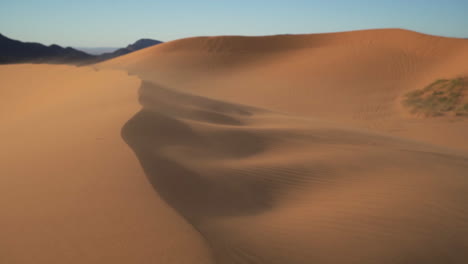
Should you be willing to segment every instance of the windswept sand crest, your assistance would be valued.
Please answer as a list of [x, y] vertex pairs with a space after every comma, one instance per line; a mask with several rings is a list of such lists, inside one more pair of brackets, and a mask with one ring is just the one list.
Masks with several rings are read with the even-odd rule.
[[449, 119], [426, 120], [409, 116], [408, 111], [401, 106], [402, 96], [410, 91], [423, 88], [438, 79], [468, 76], [468, 40], [438, 37], [397, 29], [384, 29], [324, 34], [271, 36], [265, 37], [204, 37], [185, 39], [170, 42], [104, 63], [97, 67], [125, 69], [145, 80], [186, 92], [230, 102], [251, 105], [276, 111], [337, 122], [351, 126], [368, 129], [452, 147], [468, 149], [467, 142], [459, 131], [467, 130], [466, 122], [459, 122], [459, 118]]
[[[296, 36], [192, 38], [171, 42], [102, 64], [96, 67], [125, 69], [145, 80], [140, 90], [140, 101], [144, 108], [123, 127], [123, 138], [136, 153], [156, 191], [203, 235], [210, 245], [218, 263], [439, 263], [444, 262], [463, 263], [467, 258], [468, 217], [466, 203], [468, 164], [464, 132], [467, 126], [463, 119], [414, 119], [401, 107], [401, 97], [408, 91], [419, 89], [439, 78], [466, 75], [468, 41], [436, 37], [403, 30], [370, 30], [366, 31]], [[455, 147], [459, 150], [435, 146]]]
[[123, 137], [136, 154], [154, 188], [161, 197], [200, 232], [210, 245], [218, 263], [376, 263], [438, 263], [452, 259], [457, 263], [467, 258], [465, 245], [468, 237], [466, 190], [468, 186], [468, 156], [452, 150], [348, 128], [324, 121], [296, 117], [242, 105], [229, 103], [184, 93], [149, 82], [143, 82], [139, 92], [143, 109], [127, 122], [122, 131]]
[[43, 65], [9, 65], [0, 67], [0, 124], [0, 215], [0, 262], [13, 264], [90, 263], [211, 263], [211, 254], [202, 237], [192, 227], [161, 200], [148, 183], [138, 161], [121, 137], [121, 128], [140, 108], [136, 97], [140, 81], [121, 71], [96, 71], [91, 68]]

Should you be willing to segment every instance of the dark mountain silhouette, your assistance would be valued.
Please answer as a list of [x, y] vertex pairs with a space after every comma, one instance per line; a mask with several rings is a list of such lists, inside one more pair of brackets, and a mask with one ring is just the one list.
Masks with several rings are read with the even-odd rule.
[[91, 55], [82, 51], [69, 47], [64, 48], [55, 44], [48, 46], [39, 43], [23, 42], [11, 39], [0, 34], [0, 64], [21, 63], [45, 63], [68, 64], [83, 65], [95, 63], [127, 54], [151, 46], [162, 43], [161, 41], [149, 39], [141, 39], [125, 48], [122, 48], [110, 53], [106, 53], [101, 55]]
[[8, 38], [0, 34], [0, 64], [29, 62], [34, 63], [57, 63], [78, 64], [93, 60], [94, 56], [88, 54], [69, 47], [65, 48], [54, 44], [49, 46], [46, 46], [42, 44], [29, 42], [22, 42]]
[[125, 48], [122, 48], [110, 53], [105, 53], [100, 55], [99, 57], [103, 60], [105, 60], [113, 58], [127, 54], [132, 52], [162, 43], [163, 42], [151, 39], [140, 39], [134, 43], [129, 45]]
[[82, 51], [89, 54], [97, 56], [106, 53], [111, 53], [119, 49], [119, 47], [115, 48], [117, 47], [72, 47], [78, 50]]

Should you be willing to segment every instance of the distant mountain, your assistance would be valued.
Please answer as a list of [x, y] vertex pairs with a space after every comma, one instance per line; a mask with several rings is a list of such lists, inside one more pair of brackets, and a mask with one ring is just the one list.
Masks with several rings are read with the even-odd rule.
[[134, 43], [129, 45], [125, 48], [122, 48], [110, 53], [105, 53], [100, 55], [101, 60], [105, 60], [109, 59], [128, 54], [129, 53], [142, 49], [163, 43], [163, 42], [157, 40], [149, 39], [140, 39]]
[[19, 63], [46, 63], [69, 64], [82, 65], [95, 63], [114, 58], [120, 56], [145, 48], [162, 43], [161, 41], [149, 39], [141, 39], [125, 48], [118, 49], [112, 52], [106, 53], [99, 55], [92, 55], [82, 51], [69, 47], [64, 48], [58, 45], [53, 45], [47, 46], [37, 43], [23, 42], [11, 39], [0, 34], [0, 64]]
[[42, 62], [53, 63], [80, 64], [94, 59], [94, 56], [88, 54], [70, 47], [64, 48], [55, 44], [53, 45], [47, 46], [38, 43], [22, 42], [8, 38], [0, 34], [0, 64], [29, 62], [34, 63], [44, 63]]
[[92, 55], [101, 55], [105, 53], [111, 53], [119, 49], [118, 47], [73, 47], [76, 49]]

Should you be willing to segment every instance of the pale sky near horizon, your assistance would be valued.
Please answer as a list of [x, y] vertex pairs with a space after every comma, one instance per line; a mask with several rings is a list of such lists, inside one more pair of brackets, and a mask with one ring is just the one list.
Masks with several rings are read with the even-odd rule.
[[82, 0], [78, 1], [64, 0], [0, 0], [0, 32], [8, 37], [24, 41], [38, 42], [49, 45], [55, 43], [64, 46], [87, 47], [115, 47], [124, 46], [141, 38], [150, 38], [166, 41], [187, 37], [206, 35], [264, 35], [332, 32], [374, 28], [404, 28], [425, 33], [437, 35], [468, 38], [468, 0], [337, 0], [333, 1], [299, 0], [248, 0], [228, 1], [212, 0], [161, 1], [139, 0]]

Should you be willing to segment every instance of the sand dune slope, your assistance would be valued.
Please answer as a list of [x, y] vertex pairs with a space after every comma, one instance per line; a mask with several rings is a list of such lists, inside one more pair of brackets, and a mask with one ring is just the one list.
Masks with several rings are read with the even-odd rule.
[[42, 65], [11, 65], [0, 67], [0, 247], [0, 263], [11, 264], [91, 263], [210, 263], [211, 254], [199, 234], [159, 198], [152, 189], [132, 152], [121, 138], [120, 129], [132, 115], [140, 109], [137, 98], [138, 79], [118, 71], [96, 71], [90, 68]]
[[448, 146], [468, 149], [468, 142], [460, 132], [467, 129], [466, 122], [445, 119], [425, 120], [411, 117], [401, 106], [402, 96], [409, 91], [422, 88], [439, 79], [468, 76], [468, 40], [437, 37], [399, 29], [386, 29], [324, 34], [271, 36], [265, 37], [204, 37], [185, 39], [167, 43], [107, 62], [99, 66], [125, 69], [143, 79], [180, 90], [217, 99], [257, 106], [277, 111], [335, 121], [346, 124]]
[[467, 193], [468, 183], [468, 156], [454, 151], [414, 142], [346, 128], [314, 119], [299, 118], [250, 107], [182, 93], [150, 82], [144, 82], [140, 89], [140, 100], [144, 108], [127, 122], [122, 131], [124, 139], [135, 152], [154, 188], [161, 197], [200, 232], [209, 244], [218, 263], [462, 263], [467, 259], [468, 227]]
[[467, 123], [463, 118], [426, 119], [412, 116], [401, 105], [401, 98], [409, 91], [422, 88], [437, 79], [467, 75], [468, 41], [436, 37], [403, 30], [369, 30], [353, 32], [295, 36], [247, 37], [204, 37], [179, 40], [101, 64], [96, 67], [125, 69], [144, 80], [140, 89], [140, 99], [143, 109], [127, 122], [122, 131], [123, 137], [136, 154], [156, 192], [200, 232], [209, 244], [218, 263], [463, 263], [467, 260], [468, 218], [467, 196], [468, 180], [468, 146], [462, 131], [466, 131]]

